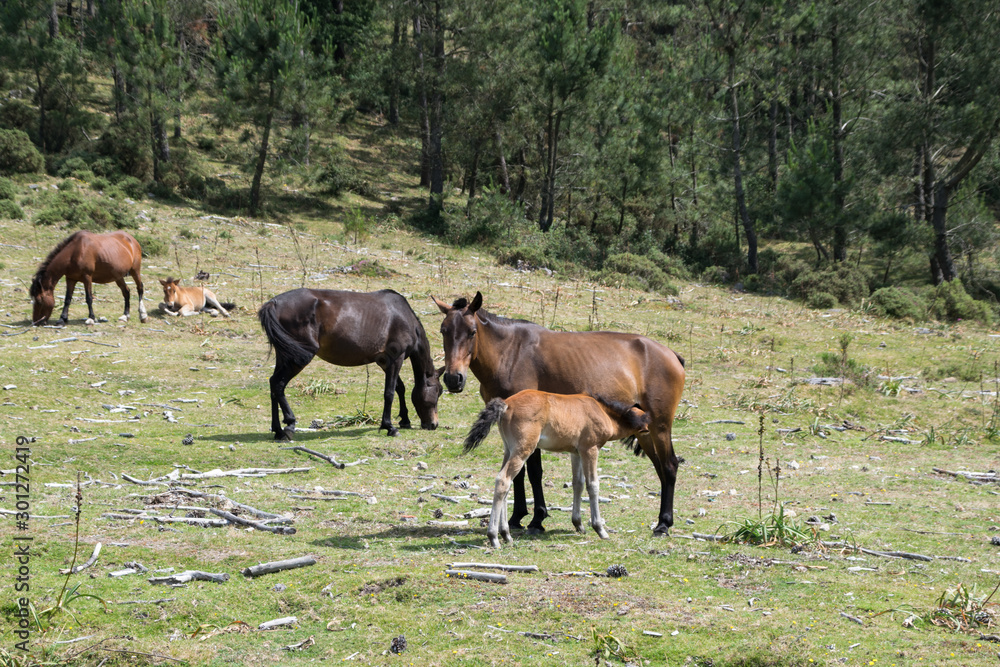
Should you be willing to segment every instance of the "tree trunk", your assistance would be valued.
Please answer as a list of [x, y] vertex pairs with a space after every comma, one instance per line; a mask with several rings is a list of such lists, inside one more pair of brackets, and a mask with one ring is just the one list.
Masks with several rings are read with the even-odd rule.
[[257, 215], [259, 208], [261, 199], [260, 195], [262, 176], [265, 167], [270, 133], [274, 113], [275, 87], [272, 81], [270, 88], [267, 112], [264, 124], [262, 128], [262, 138], [252, 183], [250, 201], [250, 215]]
[[421, 114], [421, 144], [420, 167], [420, 178], [419, 185], [424, 188], [430, 184], [430, 156], [431, 132], [424, 62], [422, 27], [422, 16], [416, 12], [413, 17], [414, 44], [416, 49], [417, 59], [417, 72], [418, 104]]
[[835, 218], [833, 228], [833, 258], [835, 262], [842, 262], [847, 260], [847, 239], [843, 176], [844, 154], [842, 120], [842, 98], [841, 89], [839, 24], [835, 15], [831, 35], [831, 67], [833, 74], [832, 108], [833, 124], [834, 195]]
[[778, 100], [775, 98], [771, 100], [769, 115], [768, 154], [768, 171], [771, 187], [771, 193], [776, 192], [778, 181], [778, 156], [777, 152], [778, 116], [779, 105]]
[[729, 48], [729, 77], [732, 117], [733, 174], [734, 182], [734, 192], [736, 199], [739, 218], [742, 223], [747, 242], [747, 252], [748, 272], [752, 274], [758, 273], [758, 246], [755, 228], [748, 214], [742, 180], [741, 153], [742, 149], [740, 129], [738, 98], [736, 83], [736, 57], [735, 48]]
[[505, 157], [503, 148], [501, 131], [497, 130], [495, 133], [495, 142], [498, 154], [499, 175], [501, 183], [501, 193], [506, 195], [511, 193], [508, 168]]
[[59, 19], [57, 3], [53, 1], [50, 8], [48, 27], [49, 35], [50, 39], [56, 39], [59, 35]]
[[435, 2], [435, 13], [433, 31], [434, 46], [433, 55], [434, 73], [432, 95], [430, 147], [430, 196], [429, 207], [432, 213], [439, 212], [443, 207], [444, 167], [443, 161], [442, 142], [444, 120], [443, 115], [443, 95], [445, 56], [444, 51], [444, 29], [441, 17], [440, 2]]
[[395, 56], [398, 55], [400, 48], [401, 24], [399, 16], [395, 15], [393, 18], [393, 27], [390, 52], [394, 55], [393, 61], [390, 65], [389, 77], [388, 104], [388, 122], [394, 126], [398, 125], [400, 120], [399, 106], [400, 90], [400, 85], [398, 73], [395, 64]]
[[[342, 40], [335, 45], [334, 54], [333, 54], [335, 62], [341, 62], [347, 59], [347, 47], [344, 41]], [[343, 0], [333, 0], [334, 10], [335, 14], [339, 17], [343, 15], [344, 9], [344, 5]]]

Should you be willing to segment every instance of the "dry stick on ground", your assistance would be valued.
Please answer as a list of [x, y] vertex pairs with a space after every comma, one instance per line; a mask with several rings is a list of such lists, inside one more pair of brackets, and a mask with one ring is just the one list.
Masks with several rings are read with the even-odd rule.
[[229, 470], [225, 471], [218, 469], [200, 473], [181, 473], [177, 468], [168, 474], [148, 481], [155, 482], [187, 480], [210, 479], [225, 477], [262, 477], [275, 474], [301, 473], [311, 471], [313, 467], [293, 467], [291, 468], [246, 468]]
[[87, 561], [81, 565], [75, 566], [72, 569], [66, 568], [59, 570], [59, 574], [63, 575], [76, 573], [92, 566], [97, 560], [102, 548], [102, 543], [99, 542], [95, 544], [93, 553]]
[[206, 518], [188, 517], [165, 517], [153, 516], [148, 518], [153, 519], [156, 523], [163, 524], [178, 523], [202, 527], [224, 527], [231, 524], [229, 521]]
[[172, 597], [173, 598], [163, 598], [155, 600], [136, 600], [118, 601], [114, 603], [120, 605], [137, 604], [160, 604], [174, 601], [177, 599]]
[[473, 568], [498, 569], [503, 571], [520, 572], [536, 572], [540, 569], [534, 565], [528, 565], [524, 566], [501, 564], [466, 562], [464, 563], [451, 563], [450, 568]]
[[129, 475], [123, 472], [121, 475], [122, 479], [137, 485], [144, 486], [170, 486], [164, 482], [154, 481], [150, 481], [140, 480]]
[[188, 570], [181, 573], [160, 577], [152, 577], [148, 580], [152, 585], [161, 584], [174, 585], [187, 583], [193, 580], [206, 581], [221, 583], [227, 582], [230, 576], [226, 573], [210, 573], [193, 570]]
[[317, 562], [311, 555], [299, 558], [260, 564], [246, 568], [241, 572], [248, 577], [257, 577], [266, 574], [313, 565]]
[[256, 530], [278, 534], [291, 535], [296, 534], [296, 529], [289, 526], [270, 526], [263, 523], [254, 521], [240, 517], [228, 512], [214, 508], [209, 508], [208, 511], [232, 523], [254, 528]]
[[262, 623], [258, 626], [258, 630], [267, 630], [279, 627], [294, 625], [298, 624], [297, 617], [293, 616], [288, 617], [284, 617]]
[[291, 521], [291, 518], [263, 511], [248, 505], [240, 503], [222, 495], [206, 493], [188, 489], [176, 488], [172, 491], [193, 497], [202, 498], [219, 502], [226, 502], [241, 510], [260, 518], [274, 520], [281, 519]]
[[504, 584], [508, 583], [506, 575], [451, 569], [446, 569], [445, 574], [450, 577], [465, 579], [470, 579]]
[[852, 545], [845, 542], [832, 542], [820, 541], [821, 545], [825, 547], [838, 549], [853, 550], [870, 555], [892, 558], [898, 558], [925, 561], [933, 561], [936, 557], [919, 554], [900, 551], [894, 551], [888, 552], [882, 551], [878, 551]]
[[297, 446], [293, 446], [291, 447], [281, 447], [282, 450], [300, 451], [306, 454], [311, 455], [326, 461], [338, 469], [344, 469], [347, 465], [337, 461], [333, 456], [327, 455], [305, 447]]

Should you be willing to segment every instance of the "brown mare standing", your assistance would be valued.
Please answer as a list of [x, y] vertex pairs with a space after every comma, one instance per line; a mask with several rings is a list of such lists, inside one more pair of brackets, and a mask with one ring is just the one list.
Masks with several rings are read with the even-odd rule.
[[96, 319], [93, 307], [92, 284], [116, 283], [124, 296], [124, 313], [118, 320], [128, 321], [130, 309], [130, 292], [124, 278], [130, 275], [136, 284], [140, 322], [146, 322], [147, 315], [143, 300], [144, 289], [141, 274], [142, 251], [138, 242], [127, 232], [121, 230], [101, 234], [84, 231], [78, 231], [62, 241], [53, 249], [39, 267], [31, 283], [29, 292], [33, 307], [32, 323], [36, 325], [46, 324], [52, 313], [55, 301], [54, 289], [59, 280], [65, 276], [67, 289], [60, 320], [60, 324], [66, 324], [73, 292], [77, 282], [83, 281], [89, 316], [86, 324], [93, 324]]
[[[301, 288], [280, 294], [263, 305], [257, 315], [276, 357], [275, 369], [270, 379], [270, 389], [272, 414], [271, 427], [276, 440], [292, 440], [296, 420], [285, 395], [286, 385], [316, 356], [331, 364], [342, 366], [360, 366], [375, 362], [385, 372], [384, 405], [379, 430], [385, 429], [391, 437], [399, 434], [391, 422], [391, 409], [394, 393], [398, 393], [400, 406], [400, 428], [410, 428], [403, 382], [399, 375], [404, 361], [409, 358], [415, 375], [411, 398], [423, 429], [433, 430], [438, 426], [437, 404], [442, 391], [438, 372], [434, 368], [429, 343], [422, 325], [405, 298], [391, 289], [369, 293]], [[286, 427], [282, 429], [279, 408]]]
[[[587, 394], [630, 405], [637, 405], [650, 416], [649, 432], [639, 436], [637, 452], [645, 453], [652, 462], [661, 483], [660, 504], [654, 535], [666, 535], [673, 524], [673, 499], [678, 463], [672, 443], [672, 425], [684, 386], [685, 374], [682, 357], [661, 344], [641, 335], [609, 332], [555, 332], [533, 323], [499, 317], [481, 309], [483, 297], [478, 291], [471, 304], [463, 297], [450, 305], [434, 299], [444, 316], [441, 331], [444, 342], [446, 364], [443, 381], [450, 392], [462, 392], [469, 369], [480, 382], [480, 394], [486, 403], [495, 398], [506, 398], [527, 388], [559, 394]], [[527, 461], [526, 469], [534, 494], [534, 514], [528, 530], [543, 530], [542, 522], [547, 515], [542, 488], [540, 453], [536, 451]], [[527, 515], [522, 472], [514, 482], [515, 502], [510, 524], [518, 528], [520, 519]]]
[[581, 517], [582, 490], [586, 483], [590, 503], [591, 525], [602, 539], [609, 538], [599, 511], [599, 483], [597, 471], [598, 451], [609, 440], [626, 438], [648, 432], [649, 417], [638, 407], [615, 403], [581, 394], [563, 395], [526, 389], [506, 399], [496, 398], [490, 401], [470, 430], [463, 447], [466, 453], [476, 448], [487, 436], [492, 424], [497, 423], [504, 445], [503, 463], [496, 480], [487, 537], [494, 548], [500, 547], [498, 536], [504, 537], [509, 544], [513, 542], [507, 518], [507, 497], [513, 477], [519, 473], [528, 457], [538, 449], [571, 453], [573, 476], [573, 492], [572, 521], [578, 532], [583, 532]]

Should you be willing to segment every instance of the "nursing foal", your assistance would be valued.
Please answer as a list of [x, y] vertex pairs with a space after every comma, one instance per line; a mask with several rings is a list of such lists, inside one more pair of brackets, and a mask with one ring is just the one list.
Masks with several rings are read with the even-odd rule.
[[492, 546], [499, 549], [499, 534], [509, 543], [513, 542], [508, 524], [506, 499], [512, 480], [536, 448], [571, 454], [573, 473], [573, 493], [572, 521], [578, 532], [583, 532], [581, 517], [581, 497], [585, 482], [590, 499], [591, 525], [602, 539], [608, 538], [599, 510], [599, 483], [597, 473], [598, 450], [609, 440], [629, 438], [648, 432], [650, 417], [637, 406], [631, 406], [582, 394], [564, 395], [525, 389], [506, 399], [495, 398], [487, 404], [470, 430], [464, 444], [464, 453], [473, 450], [487, 437], [493, 424], [498, 423], [504, 446], [503, 464], [496, 480], [492, 507], [487, 535]]

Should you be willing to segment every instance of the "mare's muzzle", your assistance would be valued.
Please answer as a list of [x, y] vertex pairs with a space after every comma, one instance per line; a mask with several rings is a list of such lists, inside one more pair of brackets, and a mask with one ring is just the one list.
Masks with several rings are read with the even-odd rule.
[[463, 391], [466, 383], [466, 375], [463, 373], [444, 373], [442, 377], [444, 384], [450, 393], [459, 393]]

